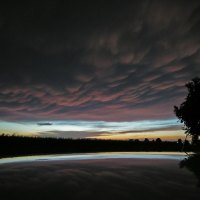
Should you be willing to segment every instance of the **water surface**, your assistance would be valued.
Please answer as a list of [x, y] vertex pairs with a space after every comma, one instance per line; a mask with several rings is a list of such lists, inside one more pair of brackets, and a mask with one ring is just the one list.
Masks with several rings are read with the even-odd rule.
[[114, 153], [100, 153], [57, 155], [33, 156], [10, 158], [5, 158], [0, 160], [0, 181], [1, 199], [9, 200], [12, 199], [28, 200], [45, 199], [52, 200], [59, 199], [82, 200], [82, 199], [101, 200], [145, 200], [149, 199], [158, 200], [178, 199], [183, 200], [199, 200], [200, 196], [200, 189], [198, 186], [198, 179], [192, 171], [185, 168], [180, 168], [179, 163], [187, 156], [182, 153], [156, 153], [158, 152], [144, 153], [116, 152]]

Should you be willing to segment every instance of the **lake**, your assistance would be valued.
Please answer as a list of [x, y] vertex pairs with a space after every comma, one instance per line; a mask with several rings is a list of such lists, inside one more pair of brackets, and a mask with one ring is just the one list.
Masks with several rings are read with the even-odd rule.
[[[119, 199], [124, 200], [141, 199], [178, 199], [182, 200], [186, 199], [193, 200], [200, 198], [200, 192], [198, 170], [191, 168], [191, 165], [180, 168], [180, 162], [189, 157], [184, 153], [179, 153], [137, 152], [116, 152], [112, 153], [98, 153], [78, 154], [56, 155], [30, 156], [0, 159], [0, 187], [1, 199], [5, 200], [14, 199], [49, 199], [47, 200], [64, 199], [76, 200], [83, 199]], [[198, 163], [193, 165], [198, 165]]]

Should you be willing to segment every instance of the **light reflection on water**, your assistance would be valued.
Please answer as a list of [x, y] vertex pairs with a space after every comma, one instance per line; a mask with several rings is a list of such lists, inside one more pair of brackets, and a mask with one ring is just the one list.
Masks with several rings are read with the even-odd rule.
[[47, 155], [27, 156], [20, 157], [6, 158], [0, 159], [0, 164], [10, 163], [19, 162], [25, 162], [44, 161], [56, 161], [63, 160], [61, 161], [68, 160], [83, 160], [102, 159], [114, 159], [112, 158], [119, 159], [127, 158], [132, 159], [164, 159], [181, 160], [187, 157], [185, 153], [177, 152], [104, 152], [102, 153], [90, 153], [70, 154]]

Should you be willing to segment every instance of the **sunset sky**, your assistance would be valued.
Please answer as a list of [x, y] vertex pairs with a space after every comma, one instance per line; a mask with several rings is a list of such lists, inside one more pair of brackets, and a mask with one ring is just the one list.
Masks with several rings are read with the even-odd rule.
[[173, 106], [183, 102], [187, 92], [184, 84], [200, 74], [200, 0], [142, 0], [138, 1], [116, 0], [50, 1], [27, 1], [21, 5], [18, 1], [13, 3], [9, 2], [0, 4], [0, 133], [23, 135], [34, 135], [48, 137], [119, 139], [141, 139], [148, 138], [153, 139], [159, 137], [164, 140], [175, 140], [185, 137], [181, 126], [173, 112]]

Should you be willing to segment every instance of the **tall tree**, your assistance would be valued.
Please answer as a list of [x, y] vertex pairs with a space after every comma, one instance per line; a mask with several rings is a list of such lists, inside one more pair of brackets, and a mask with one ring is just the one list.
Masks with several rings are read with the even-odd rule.
[[197, 77], [185, 85], [187, 87], [188, 91], [188, 93], [183, 103], [181, 103], [179, 107], [175, 106], [174, 107], [174, 111], [181, 123], [184, 123], [184, 127], [185, 133], [192, 136], [192, 140], [193, 144], [197, 143], [198, 139], [198, 137], [200, 134], [200, 78]]

